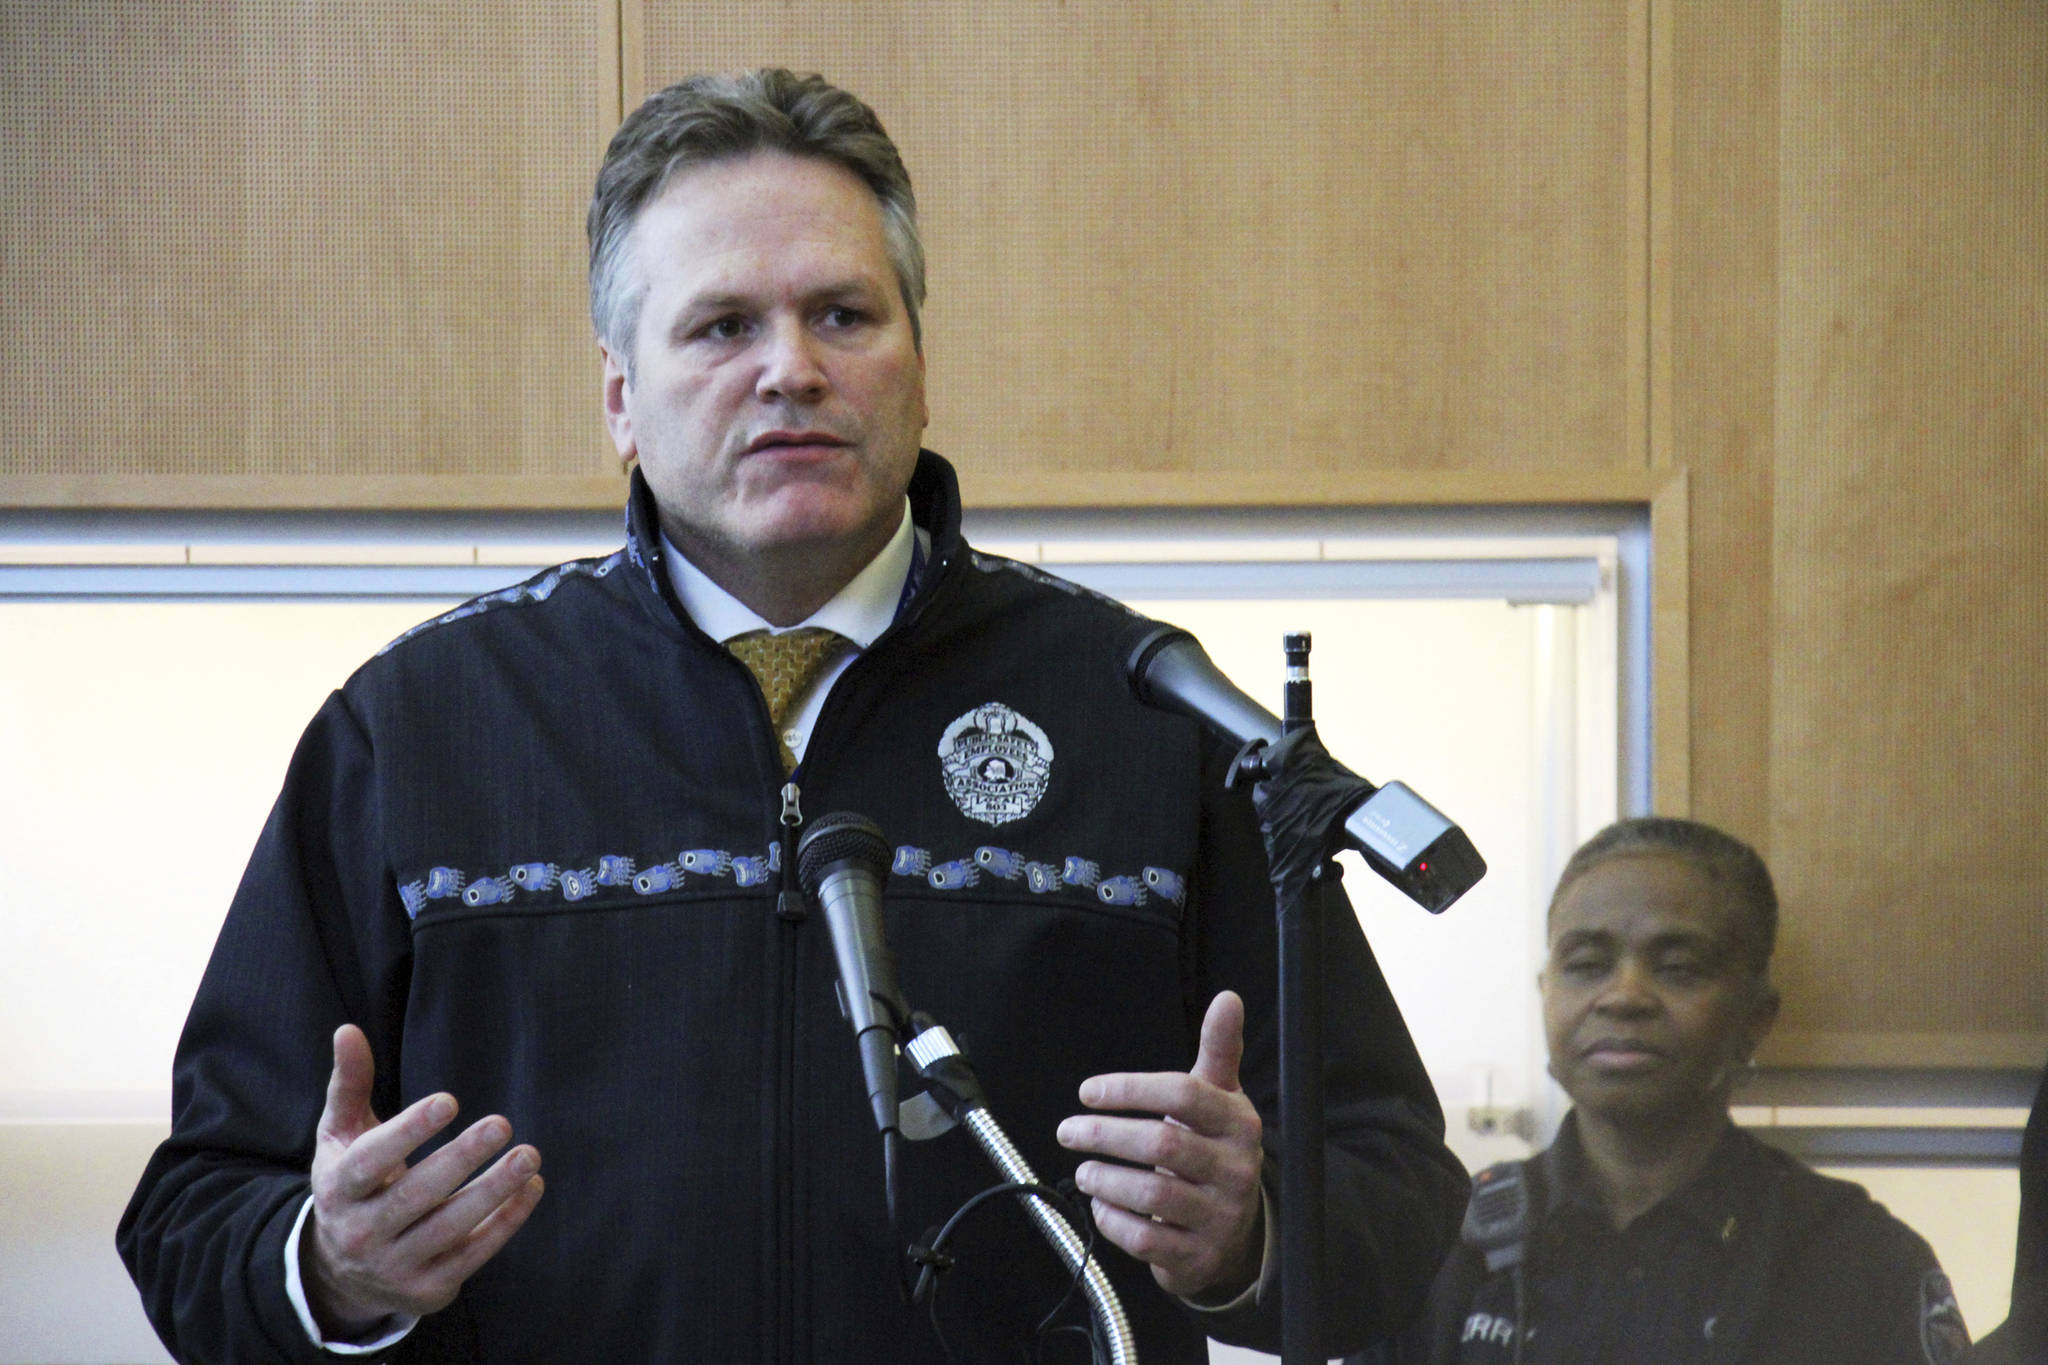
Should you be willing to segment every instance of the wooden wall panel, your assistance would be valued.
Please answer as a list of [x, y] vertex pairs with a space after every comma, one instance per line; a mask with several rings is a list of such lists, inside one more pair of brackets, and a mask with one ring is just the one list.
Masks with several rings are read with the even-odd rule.
[[1005, 487], [1060, 500], [1078, 475], [1105, 470], [1153, 474], [1162, 490], [1215, 471], [1324, 476], [1359, 470], [1585, 470], [1629, 461], [1629, 310], [1641, 287], [1628, 273], [1629, 9], [1625, 0], [1539, 5], [1228, 3], [1190, 7], [1167, 0], [909, 0], [853, 7], [817, 0], [778, 5], [648, 0], [638, 20], [642, 90], [699, 70], [778, 64], [818, 70], [872, 102], [903, 149], [917, 187], [932, 263], [928, 323], [934, 445]]
[[1841, 0], [1787, 0], [1782, 31], [1775, 480], [1772, 487], [1771, 844], [1789, 920], [1780, 1057], [1810, 1061], [1969, 1061], [2036, 1066], [2048, 1048], [2048, 862], [2040, 835], [2048, 741], [2048, 285], [2048, 8], [2028, 1], [1864, 6]]
[[1770, 662], [1772, 647], [1772, 499], [1776, 349], [1779, 0], [1677, 0], [1661, 10], [1672, 39], [1669, 221], [1673, 456], [1691, 475], [1691, 813], [1755, 843], [1770, 856]]
[[251, 479], [277, 502], [330, 500], [294, 492], [370, 476], [587, 479], [609, 470], [583, 292], [582, 212], [598, 152], [616, 120], [616, 17], [611, 0], [549, 0], [490, 12], [450, 0], [382, 0], [337, 7], [250, 0], [203, 6], [120, 3], [12, 4], [0, 9], [0, 184], [0, 343], [10, 360], [0, 381], [0, 484], [110, 492], [137, 480]]

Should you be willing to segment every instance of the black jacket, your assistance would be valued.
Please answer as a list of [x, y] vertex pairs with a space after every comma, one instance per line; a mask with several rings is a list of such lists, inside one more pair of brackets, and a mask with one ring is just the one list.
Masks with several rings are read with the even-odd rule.
[[1970, 1359], [1973, 1365], [2048, 1365], [2048, 1070], [2044, 1070], [2024, 1133], [2019, 1162], [2020, 1201], [2009, 1317], [1980, 1341]]
[[[183, 1361], [316, 1359], [284, 1297], [282, 1247], [302, 1201], [335, 1026], [357, 1021], [375, 1049], [379, 1114], [444, 1088], [473, 1116], [500, 1111], [542, 1154], [548, 1193], [508, 1247], [396, 1349], [397, 1359], [505, 1361], [916, 1361], [942, 1358], [930, 1326], [899, 1301], [879, 1159], [822, 923], [779, 916], [782, 773], [761, 695], [744, 667], [689, 623], [669, 588], [649, 493], [636, 476], [625, 548], [468, 603], [394, 641], [329, 699], [304, 736], [206, 971], [176, 1056], [173, 1133], [146, 1170], [118, 1236], [153, 1323]], [[886, 913], [906, 995], [966, 1040], [995, 1113], [1046, 1180], [1077, 1164], [1053, 1139], [1083, 1077], [1106, 1070], [1186, 1069], [1210, 996], [1231, 986], [1249, 1005], [1246, 1085], [1275, 1134], [1274, 933], [1262, 851], [1248, 806], [1219, 787], [1223, 753], [1190, 723], [1136, 705], [1120, 673], [1136, 617], [1102, 597], [964, 545], [952, 470], [927, 452], [911, 489], [933, 551], [917, 597], [834, 686], [796, 776], [805, 817], [849, 809], [877, 821], [897, 848]], [[1330, 933], [1329, 1191], [1332, 1262], [1351, 1282], [1332, 1297], [1333, 1345], [1355, 1344], [1411, 1314], [1451, 1238], [1465, 1187], [1425, 1073], [1355, 922]], [[1008, 1200], [970, 1220], [940, 1300], [948, 1337], [964, 1358], [1014, 1359], [1067, 1278]], [[1148, 1362], [1203, 1360], [1202, 1332], [1273, 1346], [1278, 1302], [1198, 1323], [1134, 1262], [1107, 1254]], [[908, 1148], [901, 1180], [905, 1231], [923, 1232], [995, 1178], [964, 1132]]]
[[1731, 1124], [1703, 1173], [1617, 1233], [1591, 1183], [1572, 1115], [1554, 1145], [1518, 1167], [1528, 1183], [1531, 1223], [1522, 1239], [1523, 1265], [1490, 1269], [1480, 1245], [1460, 1244], [1431, 1290], [1429, 1313], [1397, 1341], [1352, 1363], [1363, 1365], [1642, 1365], [1941, 1365], [1961, 1359], [1969, 1343], [1950, 1288], [1927, 1244], [1853, 1183], [1824, 1177]]

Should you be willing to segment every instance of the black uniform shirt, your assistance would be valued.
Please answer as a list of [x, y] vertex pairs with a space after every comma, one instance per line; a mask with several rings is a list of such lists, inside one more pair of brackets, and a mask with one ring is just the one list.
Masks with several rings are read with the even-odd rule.
[[1825, 1177], [1731, 1125], [1699, 1176], [1617, 1232], [1591, 1179], [1574, 1116], [1568, 1116], [1553, 1146], [1526, 1164], [1534, 1211], [1519, 1279], [1507, 1269], [1488, 1272], [1478, 1249], [1462, 1245], [1446, 1264], [1431, 1293], [1429, 1314], [1405, 1334], [1353, 1359], [1355, 1365], [1514, 1365], [1519, 1334], [1521, 1365], [1942, 1365], [1960, 1359], [1969, 1342], [1949, 1285], [1926, 1242], [1851, 1183]]
[[1757, 1238], [1768, 1181], [1758, 1181], [1744, 1145], [1731, 1139], [1720, 1142], [1700, 1175], [1617, 1233], [1592, 1180], [1574, 1125], [1568, 1125], [1546, 1157], [1543, 1223], [1530, 1250], [1529, 1338], [1524, 1350], [1524, 1362], [1638, 1362], [1674, 1365], [1706, 1360], [1724, 1307]]

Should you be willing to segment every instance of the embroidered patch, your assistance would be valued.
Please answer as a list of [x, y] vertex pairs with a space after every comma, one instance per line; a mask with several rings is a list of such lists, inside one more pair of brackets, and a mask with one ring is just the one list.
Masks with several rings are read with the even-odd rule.
[[1968, 1352], [1970, 1339], [1948, 1277], [1937, 1269], [1928, 1271], [1923, 1277], [1920, 1289], [1920, 1330], [1924, 1356], [1931, 1365], [1950, 1365], [1963, 1359]]
[[937, 751], [946, 788], [958, 808], [968, 817], [994, 826], [1010, 822], [1029, 814], [1045, 792], [1055, 751], [1043, 730], [1008, 706], [991, 701], [960, 716], [945, 729]]
[[975, 861], [983, 869], [1004, 880], [1015, 880], [1022, 876], [1027, 861], [1022, 854], [991, 846], [982, 846], [975, 850]]
[[509, 869], [508, 875], [511, 881], [522, 889], [532, 893], [539, 893], [554, 887], [559, 879], [560, 869], [555, 863], [529, 862], [515, 865]]
[[731, 866], [732, 856], [728, 851], [712, 849], [691, 849], [682, 851], [678, 856], [678, 864], [685, 871], [704, 876], [715, 876], [727, 874]]
[[1175, 872], [1162, 868], [1147, 866], [1143, 874], [1146, 886], [1178, 905], [1183, 904], [1185, 899], [1185, 881]]
[[1146, 898], [1146, 889], [1137, 879], [1127, 876], [1114, 876], [1098, 882], [1095, 889], [1099, 899], [1106, 904], [1125, 906], [1142, 905]]
[[684, 881], [684, 872], [678, 864], [664, 863], [648, 868], [635, 876], [633, 885], [636, 892], [645, 895], [668, 891], [682, 885]]
[[471, 907], [508, 902], [513, 896], [513, 882], [508, 878], [490, 877], [486, 876], [470, 883], [463, 892], [464, 903]]
[[952, 860], [932, 868], [927, 875], [929, 885], [938, 890], [954, 890], [977, 885], [981, 875], [975, 864], [966, 860]]

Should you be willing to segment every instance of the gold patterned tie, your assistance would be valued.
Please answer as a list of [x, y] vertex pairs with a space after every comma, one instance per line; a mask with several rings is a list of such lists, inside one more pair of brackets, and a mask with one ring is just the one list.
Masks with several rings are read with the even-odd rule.
[[853, 642], [827, 628], [807, 627], [777, 634], [754, 630], [728, 640], [725, 646], [749, 668], [760, 686], [770, 713], [786, 775], [794, 771], [796, 757], [782, 736], [786, 719], [817, 678]]

